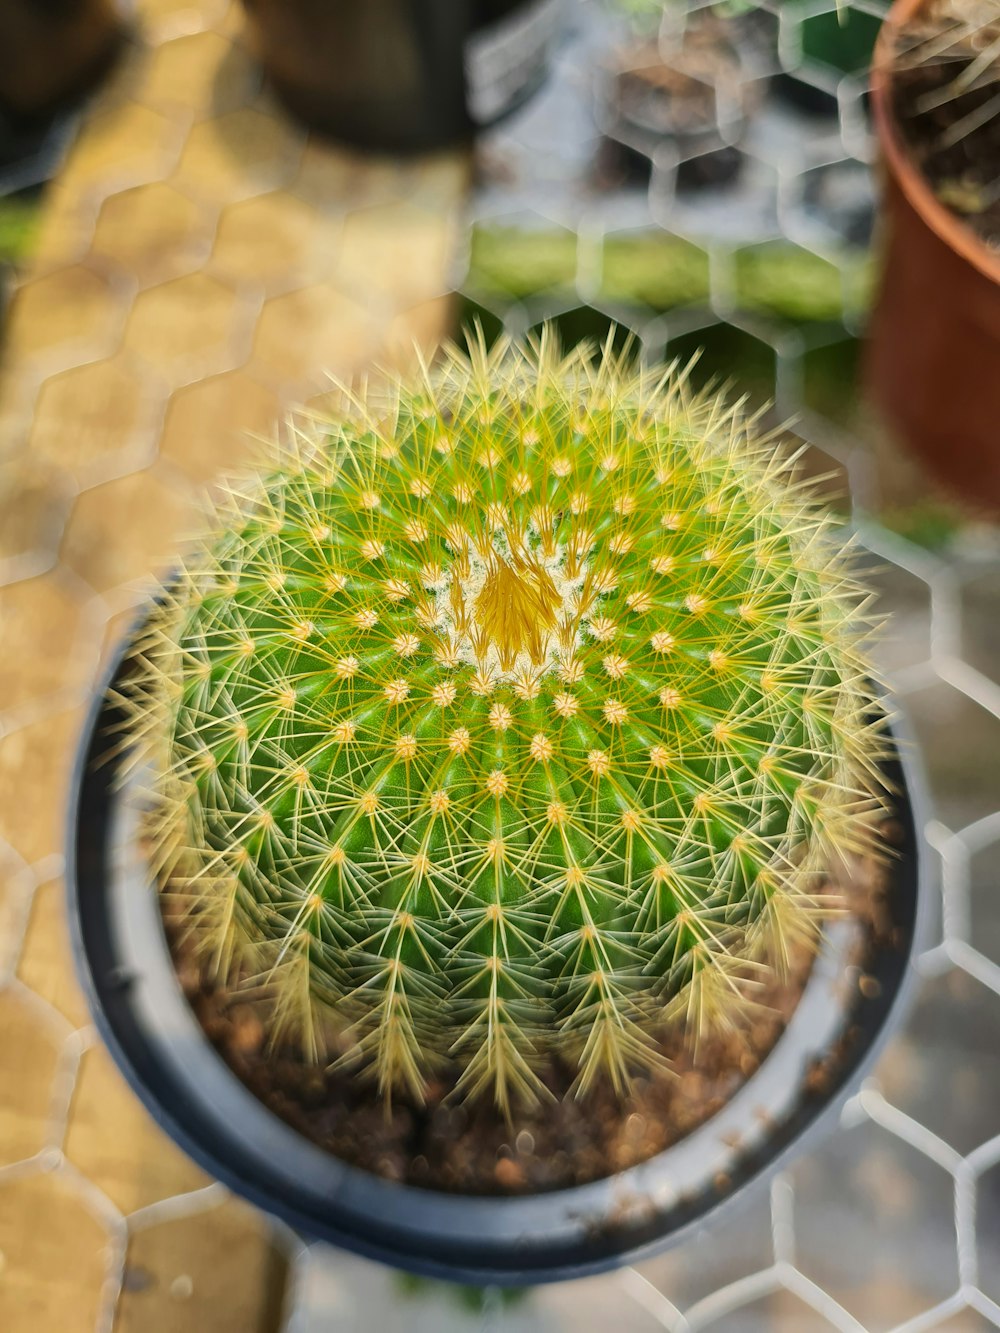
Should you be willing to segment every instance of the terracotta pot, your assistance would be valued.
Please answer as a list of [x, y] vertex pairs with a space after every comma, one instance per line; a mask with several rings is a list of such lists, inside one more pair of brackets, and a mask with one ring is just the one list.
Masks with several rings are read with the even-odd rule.
[[116, 0], [2, 0], [0, 7], [0, 111], [10, 117], [29, 119], [45, 117], [90, 91], [108, 67], [116, 51], [123, 30]]
[[892, 52], [899, 27], [919, 12], [926, 0], [896, 0], [876, 45], [872, 87], [875, 123], [885, 170], [884, 204], [886, 253], [880, 293], [871, 325], [867, 372], [874, 398], [885, 413], [891, 430], [944, 484], [982, 507], [1000, 510], [1000, 257], [937, 200], [909, 153], [894, 122], [891, 106]]

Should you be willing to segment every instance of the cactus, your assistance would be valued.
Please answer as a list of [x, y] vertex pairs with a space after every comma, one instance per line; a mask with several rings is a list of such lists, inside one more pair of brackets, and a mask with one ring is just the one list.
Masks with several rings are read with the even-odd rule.
[[543, 1095], [553, 1059], [572, 1070], [578, 1096], [603, 1079], [623, 1094], [635, 1074], [664, 1064], [664, 1033], [689, 1041], [747, 1021], [756, 983], [815, 942], [831, 901], [823, 880], [838, 857], [875, 849], [883, 727], [862, 649], [865, 604], [845, 551], [780, 450], [715, 396], [694, 394], [682, 372], [640, 370], [614, 351], [561, 355], [548, 333], [528, 347], [448, 349], [441, 368], [378, 399], [364, 396], [228, 508], [153, 617], [130, 699], [156, 770], [158, 878], [183, 904], [191, 937], [216, 976], [270, 998], [272, 1039], [298, 1042], [308, 1058], [353, 1061], [377, 1078], [384, 1097], [398, 1088], [419, 1099], [429, 1078], [449, 1069], [459, 1096], [490, 1096], [506, 1113]]

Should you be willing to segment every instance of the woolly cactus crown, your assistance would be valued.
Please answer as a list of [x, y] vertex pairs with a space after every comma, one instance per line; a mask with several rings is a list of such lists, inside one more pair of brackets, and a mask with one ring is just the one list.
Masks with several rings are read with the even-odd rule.
[[679, 1022], [691, 1038], [746, 1014], [755, 977], [816, 937], [823, 876], [839, 853], [873, 848], [880, 719], [872, 710], [869, 666], [856, 648], [862, 598], [838, 546], [771, 442], [755, 440], [739, 416], [669, 372], [640, 372], [612, 353], [561, 355], [546, 337], [538, 347], [447, 352], [441, 369], [379, 404], [362, 401], [231, 508], [220, 531], [193, 560], [154, 620], [136, 702], [158, 743], [160, 876], [190, 906], [192, 935], [230, 984], [268, 987], [275, 1036], [300, 1040], [309, 1056], [364, 1061], [382, 1085], [419, 1095], [430, 1072], [450, 1062], [462, 1093], [488, 1093], [503, 1107], [542, 1091], [540, 1072], [553, 1057], [575, 1068], [578, 1092], [605, 1076], [621, 1091], [635, 1070], [659, 1063], [663, 1026]]

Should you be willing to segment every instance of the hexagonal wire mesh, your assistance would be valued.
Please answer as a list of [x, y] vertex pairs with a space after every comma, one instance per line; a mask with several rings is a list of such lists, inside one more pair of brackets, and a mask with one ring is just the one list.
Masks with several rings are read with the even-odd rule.
[[[574, 30], [548, 87], [526, 112], [483, 144], [465, 307], [491, 333], [521, 333], [553, 318], [568, 339], [605, 336], [612, 323], [635, 335], [637, 355], [652, 360], [700, 354], [694, 377], [727, 379], [775, 424], [791, 419], [816, 473], [831, 473], [867, 549], [882, 608], [894, 617], [881, 654], [928, 768], [935, 808], [926, 833], [943, 904], [930, 949], [916, 961], [920, 988], [908, 1023], [828, 1140], [680, 1249], [588, 1286], [550, 1326], [594, 1327], [603, 1282], [617, 1327], [752, 1333], [767, 1330], [975, 1330], [1000, 1326], [1000, 1118], [994, 1098], [1000, 1083], [1000, 917], [988, 855], [1000, 833], [1000, 659], [994, 623], [999, 586], [995, 532], [963, 521], [896, 457], [861, 393], [861, 332], [872, 288], [873, 148], [867, 116], [867, 69], [885, 4], [862, 0], [837, 13], [834, 0], [774, 0], [748, 11], [604, 2], [574, 5]], [[522, 1313], [505, 1313], [490, 1327], [528, 1329]], [[634, 14], [662, 11], [650, 27]]]
[[525, 111], [481, 142], [467, 273], [461, 283], [465, 321], [480, 320], [488, 336], [520, 335], [554, 319], [566, 341], [632, 335], [638, 357], [698, 357], [696, 379], [722, 378], [802, 440], [810, 470], [832, 475], [831, 500], [848, 508], [870, 558], [870, 577], [893, 624], [879, 651], [928, 770], [935, 811], [925, 831], [939, 899], [932, 946], [917, 960], [918, 994], [907, 1025], [828, 1140], [677, 1250], [614, 1275], [532, 1294], [514, 1303], [494, 1291], [468, 1316], [439, 1292], [384, 1282], [373, 1267], [315, 1250], [306, 1260], [299, 1328], [312, 1329], [332, 1309], [351, 1327], [473, 1328], [516, 1333], [573, 1328], [778, 1333], [830, 1330], [969, 1333], [1000, 1326], [1000, 1117], [993, 1100], [1000, 1085], [1000, 911], [989, 855], [1000, 833], [1000, 641], [992, 627], [1000, 595], [995, 531], [968, 523], [897, 459], [861, 394], [861, 334], [873, 283], [873, 148], [867, 114], [867, 70], [874, 36], [887, 6], [872, 0], [837, 13], [834, 0], [779, 0], [719, 19], [710, 5], [579, 2], [549, 85]]
[[[923, 752], [935, 803], [926, 834], [941, 900], [932, 947], [918, 959], [919, 994], [908, 1023], [830, 1138], [682, 1247], [622, 1273], [540, 1293], [512, 1306], [493, 1293], [480, 1310], [480, 1327], [510, 1332], [574, 1327], [800, 1333], [823, 1329], [968, 1332], [1000, 1326], [996, 1260], [1000, 1219], [1000, 1118], [993, 1099], [1000, 1084], [1000, 911], [991, 894], [989, 851], [1000, 834], [1000, 659], [991, 625], [997, 606], [997, 547], [993, 531], [967, 524], [897, 459], [860, 394], [861, 334], [872, 287], [873, 153], [867, 114], [867, 67], [885, 4], [860, 2], [836, 16], [834, 0], [781, 0], [720, 19], [707, 5], [666, 5], [659, 23], [630, 22], [624, 12], [661, 8], [605, 2], [573, 5], [573, 34], [558, 55], [553, 78], [530, 108], [482, 142], [467, 275], [461, 285], [466, 320], [479, 319], [490, 337], [521, 334], [554, 319], [567, 342], [630, 333], [641, 358], [699, 357], [695, 378], [728, 380], [775, 424], [791, 420], [816, 474], [832, 473], [831, 499], [851, 508], [883, 609], [894, 617], [880, 655]], [[426, 1294], [406, 1311], [382, 1304], [380, 1326], [472, 1327], [442, 1301]], [[325, 1272], [342, 1301], [346, 1283], [377, 1308], [375, 1275], [340, 1260]]]
[[[510, 1298], [493, 1291], [465, 1298], [403, 1281], [370, 1264], [282, 1239], [298, 1260], [288, 1326], [302, 1333], [318, 1328], [534, 1331], [603, 1328], [802, 1333], [828, 1329], [967, 1332], [1000, 1325], [1000, 1118], [991, 1099], [1000, 1083], [1000, 926], [991, 856], [1000, 833], [1000, 639], [995, 632], [1000, 548], [991, 530], [963, 523], [945, 502], [916, 493], [858, 392], [859, 335], [870, 290], [873, 204], [865, 68], [883, 4], [859, 0], [838, 21], [831, 0], [774, 0], [718, 21], [704, 7], [670, 3], [650, 29], [640, 0], [570, 0], [571, 31], [542, 95], [481, 143], [466, 262], [457, 281], [466, 317], [479, 316], [490, 337], [556, 319], [566, 339], [603, 335], [613, 321], [635, 334], [637, 354], [652, 359], [701, 351], [697, 376], [723, 375], [777, 420], [792, 417], [816, 473], [832, 472], [848, 494], [884, 608], [896, 617], [881, 655], [923, 749], [937, 808], [926, 830], [941, 892], [934, 944], [918, 961], [919, 998], [905, 1030], [830, 1139], [682, 1248], [618, 1274]], [[99, 1223], [109, 1247], [96, 1328], [115, 1325], [128, 1240], [175, 1218], [212, 1214], [226, 1192], [196, 1179], [151, 1205], [116, 1203], [54, 1145], [64, 1143], [68, 1111], [93, 1039], [48, 970], [17, 948], [59, 868], [58, 857], [14, 858], [4, 879], [4, 1004], [16, 1011], [6, 1027], [44, 1068], [36, 1116], [40, 1149], [3, 1170], [6, 1184], [33, 1186], [39, 1169]], [[60, 566], [48, 590], [54, 645], [79, 661], [79, 676], [3, 715], [8, 733], [58, 726], [93, 674], [96, 639], [111, 601], [75, 588], [76, 574]], [[36, 508], [19, 520], [30, 537], [10, 584], [27, 586], [46, 531], [60, 532], [72, 497], [51, 486], [40, 447], [38, 485], [21, 492]], [[80, 491], [119, 476], [112, 469], [75, 478]]]

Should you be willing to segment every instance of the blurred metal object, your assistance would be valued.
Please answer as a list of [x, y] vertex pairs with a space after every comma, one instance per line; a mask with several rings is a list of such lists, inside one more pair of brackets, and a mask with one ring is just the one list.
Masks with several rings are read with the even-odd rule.
[[121, 18], [115, 0], [2, 0], [0, 7], [0, 116], [12, 122], [44, 120], [91, 90], [114, 60], [122, 35]]
[[557, 31], [560, 0], [364, 0], [244, 0], [253, 47], [281, 100], [298, 118], [316, 130], [353, 145], [378, 151], [417, 152], [455, 145], [471, 137], [478, 126], [493, 121], [525, 99], [543, 79], [547, 53]]

